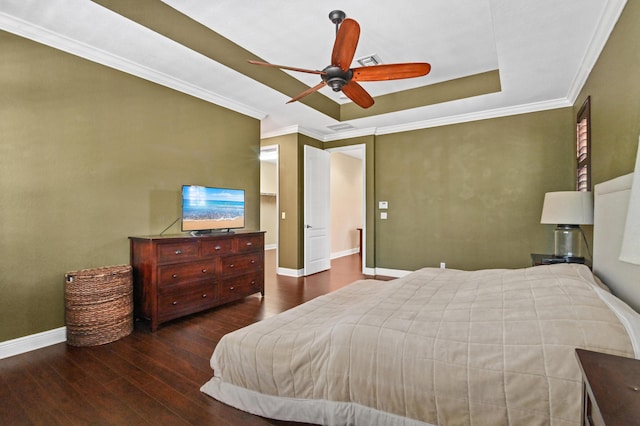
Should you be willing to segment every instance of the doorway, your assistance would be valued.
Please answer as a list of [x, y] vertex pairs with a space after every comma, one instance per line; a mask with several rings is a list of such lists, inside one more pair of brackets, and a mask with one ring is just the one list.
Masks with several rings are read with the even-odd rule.
[[262, 146], [260, 153], [260, 230], [265, 231], [265, 250], [274, 250], [276, 254], [276, 268], [278, 268], [278, 247], [279, 225], [278, 215], [279, 207], [279, 199], [278, 195], [279, 183], [279, 154], [278, 145]]
[[[366, 149], [364, 144], [328, 149], [331, 155], [331, 258], [334, 259], [358, 253], [362, 259], [366, 259], [366, 176], [365, 157]], [[366, 262], [362, 261], [362, 271], [364, 271]]]

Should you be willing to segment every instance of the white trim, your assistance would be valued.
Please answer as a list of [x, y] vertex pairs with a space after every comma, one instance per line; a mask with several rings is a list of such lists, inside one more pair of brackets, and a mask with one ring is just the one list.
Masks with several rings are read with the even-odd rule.
[[326, 136], [321, 133], [317, 132], [313, 130], [301, 127], [297, 125], [292, 125], [279, 129], [268, 132], [261, 133], [261, 139], [266, 139], [281, 136], [293, 134], [301, 134], [310, 137], [319, 141], [325, 141]]
[[265, 245], [264, 248], [265, 251], [269, 250], [273, 250], [277, 249], [277, 243], [273, 244]]
[[382, 276], [399, 278], [407, 275], [413, 272], [413, 271], [398, 270], [394, 269], [380, 268], [375, 268], [375, 275]]
[[594, 29], [596, 29], [593, 37], [588, 44], [587, 49], [568, 92], [567, 97], [572, 104], [574, 104], [595, 65], [615, 26], [625, 7], [627, 0], [610, 0], [605, 3], [605, 9], [601, 15], [601, 19]]
[[323, 136], [321, 140], [325, 142], [340, 140], [359, 137], [366, 136], [375, 135], [377, 130], [374, 126], [370, 128], [349, 130], [330, 135]]
[[261, 133], [261, 139], [265, 139], [286, 135], [300, 133], [300, 129], [298, 125], [294, 125], [292, 126], [288, 126], [274, 131]]
[[370, 268], [365, 266], [364, 268], [363, 266], [363, 274], [369, 276], [375, 276], [376, 274], [376, 269], [374, 268]]
[[561, 108], [571, 107], [573, 104], [564, 98], [552, 100], [508, 107], [451, 116], [438, 119], [427, 120], [404, 124], [378, 128], [376, 135], [390, 134], [422, 129], [482, 120], [522, 114], [549, 110]]
[[156, 83], [193, 96], [242, 114], [261, 120], [268, 116], [265, 112], [204, 89], [187, 82], [124, 58], [88, 45], [60, 34], [13, 16], [0, 12], [0, 28], [4, 30], [92, 61]]
[[277, 268], [277, 274], [280, 275], [298, 278], [304, 276], [304, 270], [302, 269], [297, 270], [286, 268], [279, 268], [281, 267]]
[[573, 102], [566, 98], [559, 98], [553, 100], [538, 102], [495, 109], [439, 118], [383, 127], [362, 129], [354, 130], [327, 135], [323, 135], [311, 132], [298, 126], [291, 126], [278, 130], [262, 134], [262, 139], [289, 134], [299, 133], [316, 139], [322, 142], [327, 142], [348, 139], [356, 137], [372, 135], [383, 135], [443, 126], [503, 117], [570, 107], [572, 107]]
[[48, 346], [64, 342], [66, 341], [66, 327], [62, 327], [50, 330], [10, 340], [4, 342], [0, 342], [0, 359], [6, 358], [35, 350]]
[[355, 254], [359, 253], [360, 249], [358, 247], [346, 250], [339, 252], [331, 253], [330, 257], [332, 260], [335, 259]]

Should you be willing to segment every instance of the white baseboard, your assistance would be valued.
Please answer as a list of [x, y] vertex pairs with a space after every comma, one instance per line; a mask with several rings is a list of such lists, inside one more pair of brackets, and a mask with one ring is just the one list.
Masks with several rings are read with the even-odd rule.
[[0, 359], [2, 359], [17, 355], [48, 346], [66, 341], [66, 327], [59, 327], [61, 328], [54, 329], [39, 333], [34, 334], [3, 342], [0, 342]]
[[359, 253], [359, 248], [354, 248], [347, 250], [330, 254], [330, 258], [331, 260], [342, 257], [348, 256], [350, 255]]
[[393, 269], [379, 268], [375, 268], [375, 275], [383, 276], [388, 277], [392, 277], [399, 278], [409, 274], [410, 273], [414, 271], [397, 270]]
[[277, 274], [280, 275], [292, 277], [298, 278], [296, 277], [302, 277], [304, 273], [303, 269], [296, 270], [287, 268], [278, 268], [277, 270]]
[[376, 269], [374, 268], [364, 267], [363, 270], [363, 274], [369, 276], [375, 276], [376, 274]]

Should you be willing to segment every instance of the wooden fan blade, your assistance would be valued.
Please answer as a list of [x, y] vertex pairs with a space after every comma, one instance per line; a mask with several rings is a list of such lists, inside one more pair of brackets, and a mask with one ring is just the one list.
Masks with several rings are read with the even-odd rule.
[[402, 63], [398, 64], [386, 64], [353, 68], [353, 80], [360, 81], [377, 81], [392, 80], [419, 77], [426, 75], [430, 72], [431, 68], [430, 64], [426, 63]]
[[308, 73], [313, 74], [323, 75], [327, 74], [324, 71], [312, 70], [286, 66], [267, 63], [265, 62], [256, 61], [252, 60], [247, 60], [251, 64], [265, 66], [283, 69], [300, 72]]
[[356, 104], [363, 108], [369, 108], [374, 104], [374, 100], [364, 88], [353, 80], [351, 80], [343, 86], [342, 91], [345, 95], [351, 99]]
[[290, 103], [297, 101], [302, 98], [322, 88], [322, 87], [326, 85], [327, 84], [323, 81], [317, 85], [306, 90], [288, 101], [287, 104]]
[[340, 25], [336, 37], [332, 53], [331, 61], [331, 65], [341, 68], [345, 72], [349, 70], [354, 57], [360, 34], [360, 26], [354, 19], [346, 18]]

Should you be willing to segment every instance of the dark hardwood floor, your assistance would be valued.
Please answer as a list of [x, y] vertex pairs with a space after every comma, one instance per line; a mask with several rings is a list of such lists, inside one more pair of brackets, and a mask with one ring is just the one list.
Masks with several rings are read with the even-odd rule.
[[357, 254], [333, 260], [331, 270], [303, 278], [282, 277], [275, 274], [275, 250], [266, 252], [265, 297], [254, 295], [237, 302], [161, 325], [157, 332], [151, 333], [146, 322], [136, 322], [135, 330], [131, 335], [110, 344], [84, 348], [73, 347], [63, 343], [5, 359], [0, 361], [0, 425], [133, 425], [142, 424], [165, 425], [288, 425], [293, 424], [257, 417], [224, 405], [200, 392], [199, 387], [212, 377], [209, 360], [215, 346], [224, 334], [281, 312], [318, 296], [337, 289], [364, 277], [361, 273], [360, 258]]

